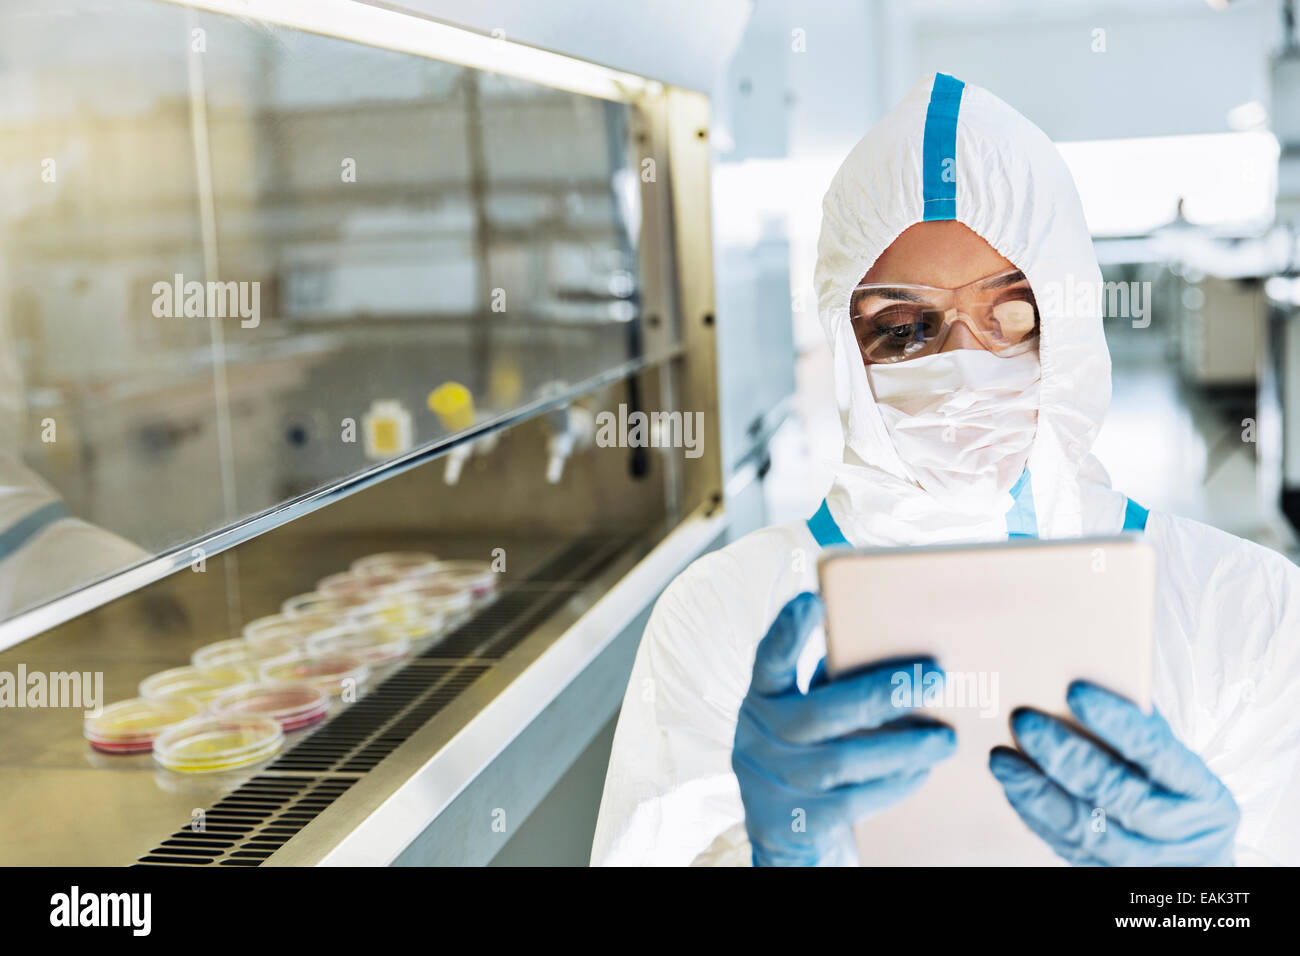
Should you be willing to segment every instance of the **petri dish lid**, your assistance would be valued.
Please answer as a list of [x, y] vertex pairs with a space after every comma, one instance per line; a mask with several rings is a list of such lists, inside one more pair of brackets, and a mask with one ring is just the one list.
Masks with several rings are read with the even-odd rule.
[[413, 598], [389, 595], [355, 609], [349, 615], [349, 625], [359, 627], [376, 628], [403, 635], [413, 641], [439, 632], [445, 626], [447, 615], [441, 607]]
[[294, 649], [301, 649], [307, 638], [314, 634], [338, 626], [341, 616], [336, 612], [315, 611], [291, 616], [284, 614], [271, 615], [255, 620], [244, 627], [243, 636], [246, 641], [255, 646], [269, 645], [268, 650], [281, 654]]
[[403, 574], [417, 571], [438, 561], [437, 557], [432, 553], [413, 551], [394, 551], [370, 555], [354, 561], [350, 566], [351, 572], [363, 574], [374, 572]]
[[346, 571], [328, 576], [317, 583], [317, 590], [325, 595], [345, 599], [364, 598], [377, 593], [380, 588], [401, 581], [402, 575], [389, 571], [370, 571], [364, 572]]
[[325, 716], [328, 706], [328, 695], [320, 688], [310, 683], [298, 681], [263, 681], [232, 689], [213, 700], [209, 708], [212, 714], [219, 717], [265, 716], [276, 720], [285, 732], [313, 724]]
[[268, 657], [283, 652], [268, 644], [258, 645], [252, 644], [242, 638], [235, 638], [206, 645], [196, 650], [192, 655], [191, 664], [201, 670], [222, 670], [231, 667], [246, 667], [255, 672], [257, 664]]
[[422, 573], [435, 580], [444, 580], [470, 588], [475, 598], [481, 598], [492, 593], [496, 587], [498, 575], [488, 562], [476, 560], [452, 560], [438, 562], [428, 568]]
[[83, 727], [84, 736], [96, 750], [112, 753], [138, 753], [152, 750], [155, 737], [164, 729], [196, 716], [200, 707], [199, 702], [186, 696], [160, 699], [134, 698], [116, 702], [104, 708], [100, 715], [86, 718]]
[[201, 703], [206, 703], [233, 686], [251, 681], [255, 676], [252, 667], [232, 665], [202, 669], [190, 665], [169, 669], [152, 675], [142, 680], [139, 686], [140, 696], [151, 699], [179, 697], [191, 698]]
[[279, 752], [285, 739], [280, 724], [270, 717], [258, 715], [235, 716], [203, 716], [184, 721], [160, 733], [154, 741], [154, 759], [160, 765], [178, 772], [196, 773], [217, 772], [240, 768], [263, 761]]
[[318, 591], [313, 591], [287, 598], [281, 606], [282, 614], [289, 617], [309, 616], [315, 614], [331, 613], [336, 615], [344, 613], [348, 608], [354, 606], [356, 602], [335, 596], [326, 595]]
[[474, 598], [473, 590], [461, 582], [437, 576], [408, 579], [385, 588], [379, 598], [413, 601], [419, 606], [441, 610], [444, 614], [453, 615], [472, 608]]
[[311, 654], [299, 651], [288, 655], [263, 662], [259, 669], [260, 678], [267, 681], [304, 681], [318, 687], [327, 693], [335, 695], [341, 694], [349, 679], [358, 685], [364, 682], [369, 674], [368, 664], [359, 656], [351, 653], [332, 652], [317, 654]]
[[381, 663], [399, 659], [409, 654], [410, 642], [408, 637], [395, 628], [382, 626], [366, 626], [358, 623], [319, 633], [308, 640], [306, 648], [307, 653], [322, 654], [340, 652], [346, 654], [354, 654], [370, 664]]

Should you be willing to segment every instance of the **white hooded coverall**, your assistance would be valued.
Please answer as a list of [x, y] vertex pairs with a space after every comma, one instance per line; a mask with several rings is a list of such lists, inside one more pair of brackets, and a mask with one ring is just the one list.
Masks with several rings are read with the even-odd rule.
[[[785, 603], [804, 590], [816, 590], [817, 529], [837, 528], [856, 547], [999, 540], [1015, 534], [1059, 538], [1141, 529], [1158, 556], [1153, 701], [1178, 738], [1199, 755], [1230, 790], [1242, 812], [1235, 861], [1300, 863], [1300, 569], [1275, 552], [1191, 520], [1144, 510], [1110, 488], [1106, 472], [1089, 453], [1111, 398], [1110, 362], [1102, 325], [1101, 276], [1073, 181], [1058, 151], [1038, 128], [990, 93], [940, 73], [924, 80], [851, 150], [826, 192], [815, 277], [819, 311], [831, 345], [845, 442], [844, 462], [815, 520], [759, 530], [694, 562], [661, 594], [642, 639], [619, 718], [592, 853], [592, 864], [749, 864], [751, 857], [731, 754], [739, 707], [748, 689], [756, 647]], [[849, 320], [849, 294], [884, 250], [910, 225], [931, 219], [957, 219], [1026, 274], [1040, 310], [1042, 375], [1038, 424], [1025, 475], [993, 515], [938, 502], [909, 481], [876, 406]], [[824, 652], [824, 634], [816, 634], [800, 662], [801, 687]], [[857, 857], [851, 844], [837, 857], [846, 863]]]

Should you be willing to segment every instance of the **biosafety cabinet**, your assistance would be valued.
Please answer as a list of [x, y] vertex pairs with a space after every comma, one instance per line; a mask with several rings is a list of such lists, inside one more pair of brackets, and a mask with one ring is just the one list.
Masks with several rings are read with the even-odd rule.
[[[0, 493], [0, 864], [219, 866], [583, 861], [614, 720], [644, 621], [665, 583], [728, 532], [724, 488], [745, 485], [721, 466], [710, 236], [708, 102], [703, 95], [392, 10], [352, 3], [19, 1], [0, 10], [0, 307], [3, 318]], [[292, 705], [246, 689], [298, 687]]]

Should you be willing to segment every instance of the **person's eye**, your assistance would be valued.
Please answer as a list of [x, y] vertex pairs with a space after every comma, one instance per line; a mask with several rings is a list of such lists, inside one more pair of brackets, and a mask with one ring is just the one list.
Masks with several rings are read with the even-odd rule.
[[904, 306], [891, 306], [874, 313], [870, 318], [870, 324], [874, 332], [895, 337], [914, 334], [925, 334], [932, 323], [930, 316], [923, 310]]
[[878, 330], [879, 337], [893, 343], [904, 343], [926, 338], [924, 323], [911, 323], [907, 324], [894, 325]]

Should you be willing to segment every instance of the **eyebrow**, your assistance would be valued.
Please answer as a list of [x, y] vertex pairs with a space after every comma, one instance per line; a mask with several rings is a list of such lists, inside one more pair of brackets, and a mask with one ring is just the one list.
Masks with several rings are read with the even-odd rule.
[[1015, 271], [1002, 276], [996, 277], [980, 287], [983, 289], [993, 290], [1004, 288], [1025, 281], [1026, 278], [1022, 271]]
[[[851, 301], [850, 314], [856, 314], [859, 303], [867, 299], [884, 299], [903, 302], [922, 303], [929, 301], [926, 295], [910, 288], [881, 286], [865, 290], [857, 289]], [[980, 286], [983, 290], [994, 291], [1024, 282], [1026, 278], [1022, 271], [1014, 271], [991, 279]]]
[[860, 290], [853, 300], [855, 304], [865, 299], [883, 298], [900, 301], [919, 303], [929, 301], [929, 297], [915, 290], [898, 287], [876, 287], [869, 290]]

